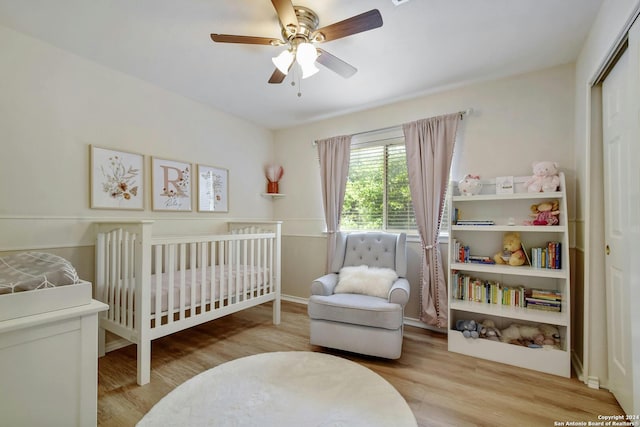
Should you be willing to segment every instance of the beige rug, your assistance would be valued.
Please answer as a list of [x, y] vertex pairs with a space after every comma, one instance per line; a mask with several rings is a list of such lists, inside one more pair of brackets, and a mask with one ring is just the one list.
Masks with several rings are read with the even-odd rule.
[[406, 402], [393, 386], [376, 373], [358, 364], [336, 356], [311, 352], [275, 352], [255, 355], [228, 362], [198, 375], [179, 386], [158, 402], [138, 424], [139, 427], [154, 426], [333, 426], [391, 426], [396, 427], [417, 425], [415, 417]]

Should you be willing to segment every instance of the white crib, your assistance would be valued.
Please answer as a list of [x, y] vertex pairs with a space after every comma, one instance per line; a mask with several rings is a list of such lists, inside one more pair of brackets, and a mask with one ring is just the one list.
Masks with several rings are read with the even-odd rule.
[[100, 354], [104, 354], [104, 330], [109, 331], [137, 345], [137, 383], [143, 385], [150, 381], [151, 340], [261, 304], [273, 301], [273, 324], [280, 324], [281, 234], [281, 222], [228, 222], [228, 234], [170, 236], [153, 236], [153, 221], [144, 220], [131, 222], [102, 222], [96, 224], [96, 299], [109, 305], [109, 309], [101, 319]]

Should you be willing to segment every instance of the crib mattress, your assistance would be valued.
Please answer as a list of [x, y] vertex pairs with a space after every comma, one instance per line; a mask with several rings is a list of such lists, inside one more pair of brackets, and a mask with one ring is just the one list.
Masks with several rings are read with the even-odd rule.
[[[200, 305], [202, 298], [202, 286], [204, 286], [205, 304], [225, 298], [229, 295], [233, 296], [239, 293], [244, 296], [245, 288], [247, 292], [256, 291], [265, 284], [264, 277], [269, 277], [269, 269], [262, 267], [254, 267], [242, 265], [238, 268], [225, 266], [216, 266], [213, 290], [213, 299], [211, 295], [211, 283], [210, 266], [205, 272], [204, 282], [201, 268], [191, 270], [185, 270], [185, 282], [184, 305], [187, 309], [191, 304], [192, 287], [195, 287], [195, 305]], [[169, 305], [170, 275], [164, 272], [161, 276], [161, 312], [167, 312]], [[174, 286], [173, 291], [173, 307], [175, 311], [180, 308], [180, 287], [181, 273], [177, 270], [173, 275]], [[157, 274], [152, 274], [151, 279], [151, 314], [155, 314], [156, 308], [156, 293]], [[239, 283], [240, 290], [236, 291], [236, 283]]]

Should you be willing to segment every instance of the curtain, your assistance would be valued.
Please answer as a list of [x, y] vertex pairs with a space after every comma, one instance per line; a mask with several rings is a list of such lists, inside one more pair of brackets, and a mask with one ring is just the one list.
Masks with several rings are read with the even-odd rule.
[[346, 184], [348, 175], [350, 154], [351, 136], [339, 136], [317, 141], [318, 152], [319, 156], [323, 202], [328, 235], [327, 244], [327, 249], [326, 272], [329, 272], [335, 249], [336, 241], [336, 234], [339, 230], [339, 226], [345, 194]]
[[422, 244], [422, 255], [420, 275], [420, 319], [427, 324], [442, 327], [447, 327], [447, 315], [448, 299], [441, 255], [438, 244], [438, 238], [442, 213], [444, 206], [457, 129], [461, 116], [460, 112], [404, 124], [403, 129], [405, 137], [409, 184], [418, 229]]

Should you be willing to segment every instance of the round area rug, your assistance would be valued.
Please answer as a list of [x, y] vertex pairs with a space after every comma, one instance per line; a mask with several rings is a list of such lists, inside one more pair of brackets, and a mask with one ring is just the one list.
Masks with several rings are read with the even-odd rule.
[[310, 352], [274, 352], [245, 357], [225, 363], [200, 374], [180, 385], [157, 403], [137, 425], [138, 427], [157, 426], [329, 426], [392, 426], [396, 427], [417, 425], [415, 417], [406, 402], [393, 386], [376, 373], [354, 362], [327, 354]]

